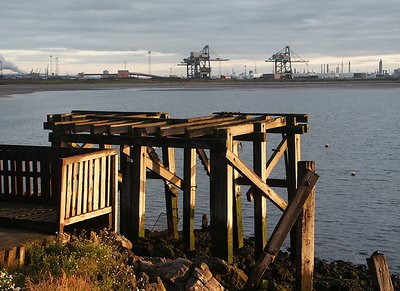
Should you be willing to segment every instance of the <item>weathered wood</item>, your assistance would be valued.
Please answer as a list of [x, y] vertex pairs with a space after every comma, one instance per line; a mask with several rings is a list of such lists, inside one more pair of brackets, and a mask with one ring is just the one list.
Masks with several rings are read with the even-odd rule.
[[211, 162], [210, 191], [211, 233], [212, 249], [212, 255], [217, 256], [226, 260], [230, 263], [233, 261], [233, 169], [226, 158], [226, 153], [232, 149], [232, 137], [229, 133], [229, 131], [225, 131], [226, 146], [222, 147], [214, 148], [210, 150]]
[[[314, 239], [315, 217], [315, 187], [314, 187], [306, 201], [295, 225], [299, 229], [297, 229], [296, 262], [296, 290], [312, 290], [313, 284], [314, 262]], [[307, 172], [307, 170], [315, 172], [315, 163], [311, 161], [300, 161], [298, 164], [298, 179], [300, 182]]]
[[292, 228], [303, 207], [318, 179], [318, 175], [311, 171], [308, 171], [299, 184], [299, 187], [295, 195], [282, 215], [271, 236], [263, 253], [259, 257], [253, 270], [249, 277], [244, 288], [246, 290], [251, 289], [258, 285], [265, 271], [268, 267], [270, 263], [274, 260], [291, 228]]
[[374, 252], [369, 259], [367, 257], [367, 262], [370, 273], [371, 280], [372, 282], [372, 286], [374, 291], [394, 291], [394, 287], [392, 282], [390, 273], [386, 258], [383, 254], [378, 252]]
[[121, 146], [120, 151], [120, 168], [122, 179], [122, 183], [120, 191], [120, 233], [129, 238], [133, 237], [133, 233], [132, 216], [131, 211], [132, 213], [132, 197], [131, 193], [132, 185], [132, 162], [128, 160], [129, 158], [124, 152], [124, 146]]
[[208, 158], [204, 149], [201, 149], [197, 148], [196, 151], [203, 166], [208, 176], [210, 176], [210, 160]]
[[193, 130], [198, 129], [208, 128], [209, 127], [216, 124], [222, 124], [220, 123], [231, 121], [235, 119], [235, 117], [223, 117], [221, 118], [215, 118], [203, 120], [193, 121], [183, 123], [179, 123], [162, 127], [159, 128], [158, 133], [159, 136], [167, 136], [184, 134], [185, 133], [187, 129], [192, 128]]
[[[167, 218], [168, 230], [169, 234], [173, 236], [174, 238], [178, 239], [179, 236], [178, 231], [178, 192], [177, 185], [170, 184], [170, 182], [164, 179], [165, 198], [166, 204]], [[176, 178], [175, 152], [173, 148], [163, 147], [162, 150], [163, 163], [165, 164], [170, 173], [172, 173]], [[180, 184], [182, 186], [182, 180]]]
[[[233, 173], [234, 177], [233, 178], [234, 195], [233, 202], [233, 241], [235, 249], [239, 249], [244, 246], [243, 223], [242, 211], [241, 190], [241, 186], [235, 182], [240, 175], [238, 171], [234, 170]], [[232, 150], [235, 155], [239, 156], [239, 143], [236, 141], [234, 141]]]
[[[281, 179], [273, 179], [269, 178], [266, 180], [266, 184], [271, 187], [283, 188], [287, 188], [287, 180]], [[241, 185], [252, 185], [252, 183], [248, 178], [244, 177], [240, 177], [236, 178], [236, 184]], [[253, 189], [249, 192], [253, 192], [254, 186]]]
[[145, 209], [146, 187], [146, 156], [147, 154], [146, 147], [139, 146], [133, 146], [131, 152], [131, 158], [133, 159], [132, 184], [132, 202], [131, 206], [132, 212], [131, 222], [132, 228], [133, 234], [132, 232], [133, 237], [128, 237], [128, 239], [135, 240], [140, 237], [144, 237], [145, 233]]
[[261, 194], [267, 198], [279, 208], [284, 211], [287, 206], [286, 201], [281, 198], [275, 191], [266, 184], [243, 162], [235, 155], [229, 150], [226, 151], [226, 157], [230, 164], [239, 172], [253, 183], [253, 185], [262, 191]]
[[287, 148], [287, 140], [285, 139], [284, 138], [281, 142], [274, 151], [274, 152], [269, 159], [267, 163], [266, 170], [266, 177], [269, 177], [275, 167], [278, 163]]
[[[260, 190], [256, 188], [254, 197], [254, 223], [255, 245], [255, 255], [259, 255], [263, 251], [267, 241], [267, 203], [266, 199], [262, 194]], [[261, 179], [259, 180], [265, 181], [267, 177], [266, 172], [267, 156], [267, 147], [266, 142], [253, 142], [253, 163], [254, 173]], [[265, 124], [255, 124], [254, 128], [256, 132], [265, 132]]]
[[195, 212], [196, 184], [196, 149], [184, 149], [184, 166], [183, 201], [183, 234], [185, 246], [188, 250], [195, 250], [194, 220]]
[[[287, 190], [288, 194], [288, 200], [289, 204], [296, 192], [298, 180], [298, 163], [301, 159], [299, 152], [300, 146], [300, 136], [296, 134], [287, 134], [287, 156], [288, 160], [287, 162], [286, 173], [288, 182], [288, 186]], [[296, 255], [297, 237], [299, 237], [298, 231], [299, 227], [294, 227], [291, 232], [290, 237], [291, 258], [295, 261]], [[296, 126], [297, 122], [295, 117], [291, 118], [288, 118], [287, 122], [289, 126]]]
[[170, 172], [167, 168], [160, 164], [155, 162], [156, 161], [151, 160], [151, 158], [147, 158], [146, 161], [146, 167], [150, 170], [158, 175], [163, 179], [181, 189], [183, 188], [182, 185], [182, 179], [174, 174], [175, 173]]

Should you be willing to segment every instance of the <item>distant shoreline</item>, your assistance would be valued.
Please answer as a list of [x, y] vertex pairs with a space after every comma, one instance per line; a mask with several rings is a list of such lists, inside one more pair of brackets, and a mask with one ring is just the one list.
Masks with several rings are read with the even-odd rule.
[[112, 89], [142, 88], [159, 90], [165, 88], [194, 89], [242, 89], [247, 88], [251, 89], [270, 88], [400, 88], [400, 79], [394, 80], [301, 80], [279, 81], [253, 80], [242, 81], [232, 80], [196, 80], [192, 81], [180, 80], [106, 80], [77, 80], [73, 81], [51, 80], [38, 81], [32, 80], [0, 80], [0, 97], [8, 97], [17, 94], [25, 94], [43, 91], [62, 91]]

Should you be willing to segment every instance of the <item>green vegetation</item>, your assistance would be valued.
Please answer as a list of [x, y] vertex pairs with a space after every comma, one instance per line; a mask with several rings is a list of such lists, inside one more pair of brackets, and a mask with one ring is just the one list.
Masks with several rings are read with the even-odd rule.
[[101, 232], [99, 236], [93, 236], [90, 238], [84, 233], [78, 237], [73, 235], [68, 243], [63, 244], [58, 240], [32, 245], [27, 250], [25, 266], [19, 268], [15, 267], [4, 270], [1, 272], [0, 290], [14, 290], [15, 286], [19, 286], [23, 289], [34, 290], [125, 290], [130, 290], [135, 279], [133, 271], [130, 266], [126, 263], [122, 254], [113, 243], [112, 235], [107, 232]]

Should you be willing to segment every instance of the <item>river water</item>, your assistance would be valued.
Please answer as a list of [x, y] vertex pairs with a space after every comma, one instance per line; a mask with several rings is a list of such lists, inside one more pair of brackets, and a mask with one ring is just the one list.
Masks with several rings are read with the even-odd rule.
[[[377, 249], [388, 257], [391, 271], [400, 272], [400, 253], [398, 249], [400, 240], [400, 88], [378, 88], [344, 87], [339, 88], [281, 88], [233, 89], [223, 88], [199, 89], [161, 88], [155, 89], [143, 88], [79, 91], [39, 92], [0, 99], [0, 143], [17, 144], [48, 145], [48, 132], [42, 129], [47, 114], [69, 112], [76, 109], [132, 111], [158, 111], [169, 112], [174, 117], [181, 118], [208, 115], [217, 111], [265, 112], [309, 113], [309, 133], [302, 136], [302, 160], [315, 160], [320, 179], [317, 184], [316, 203], [316, 256], [330, 260], [341, 259], [361, 263]], [[162, 184], [157, 181], [149, 181], [148, 190], [146, 228], [152, 228], [161, 212], [165, 212], [163, 205]], [[198, 188], [196, 200], [196, 225], [200, 226], [202, 213], [208, 213], [208, 183], [200, 165], [198, 171]], [[245, 233], [249, 236], [253, 234], [252, 219], [252, 204], [243, 199]], [[271, 233], [279, 217], [279, 211], [270, 203], [268, 209], [269, 216], [268, 233]], [[250, 158], [250, 152], [244, 143], [241, 155], [245, 160]], [[267, 142], [270, 155], [278, 140], [273, 138]], [[181, 169], [182, 151], [176, 152], [179, 176]], [[286, 192], [277, 189], [285, 197]]]

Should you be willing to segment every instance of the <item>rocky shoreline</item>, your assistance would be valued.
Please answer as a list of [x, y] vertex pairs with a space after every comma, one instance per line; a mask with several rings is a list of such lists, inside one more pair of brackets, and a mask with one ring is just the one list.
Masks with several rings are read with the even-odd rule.
[[[196, 232], [196, 251], [185, 251], [182, 241], [170, 238], [165, 232], [147, 232], [145, 238], [141, 238], [133, 244], [119, 235], [112, 235], [113, 244], [118, 246], [119, 251], [127, 257], [126, 261], [134, 270], [136, 287], [141, 290], [242, 290], [247, 279], [255, 264], [254, 249], [254, 241], [250, 239], [245, 239], [245, 246], [235, 254], [234, 263], [229, 265], [223, 260], [210, 256], [210, 242], [209, 233], [200, 230]], [[372, 290], [368, 269], [366, 265], [357, 265], [350, 262], [340, 261], [329, 262], [315, 258], [314, 290]], [[265, 273], [260, 286], [256, 290], [295, 290], [295, 278], [294, 267], [290, 260], [288, 252], [280, 252], [271, 266]], [[400, 290], [400, 280], [398, 274], [392, 274], [392, 280], [396, 290]], [[104, 233], [99, 235], [91, 232], [91, 240], [104, 240]]]

